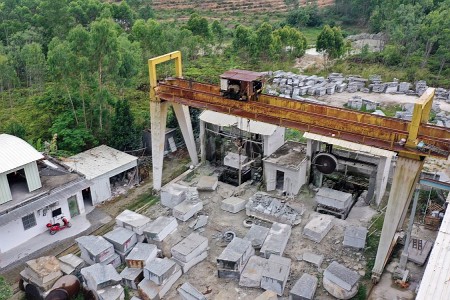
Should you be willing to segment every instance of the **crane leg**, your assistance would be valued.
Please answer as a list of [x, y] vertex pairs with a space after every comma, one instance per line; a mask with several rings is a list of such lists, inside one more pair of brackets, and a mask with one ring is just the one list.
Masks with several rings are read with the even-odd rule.
[[153, 185], [153, 189], [160, 190], [162, 185], [162, 181], [163, 161], [164, 154], [165, 136], [166, 129], [167, 111], [169, 103], [167, 102], [162, 102], [150, 101], [151, 126], [152, 152]]
[[191, 119], [188, 106], [176, 103], [172, 103], [173, 108], [184, 139], [187, 148], [193, 165], [195, 166], [199, 164], [195, 141], [193, 131]]

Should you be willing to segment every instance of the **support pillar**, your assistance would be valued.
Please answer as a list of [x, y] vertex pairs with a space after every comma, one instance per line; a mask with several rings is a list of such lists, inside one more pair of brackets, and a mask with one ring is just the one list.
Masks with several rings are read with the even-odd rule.
[[381, 204], [382, 199], [385, 193], [389, 177], [389, 175], [392, 159], [391, 157], [380, 157], [378, 164], [377, 170], [376, 181], [375, 196], [375, 200], [377, 207]]
[[385, 216], [381, 235], [378, 247], [375, 263], [372, 272], [372, 280], [378, 283], [390, 253], [394, 238], [404, 210], [409, 206], [415, 186], [420, 176], [420, 174], [423, 164], [423, 160], [417, 160], [399, 157], [396, 164], [392, 186], [390, 192], [387, 208]]
[[200, 121], [200, 151], [201, 163], [205, 163], [206, 161], [206, 137], [205, 122], [201, 120]]
[[307, 139], [307, 151], [306, 155], [307, 161], [307, 166], [306, 183], [308, 184], [311, 182], [313, 170], [312, 167], [312, 161], [314, 154], [318, 151], [320, 151], [321, 145], [320, 141], [316, 141], [311, 139]]
[[164, 154], [165, 137], [168, 102], [164, 102], [150, 101], [151, 128], [152, 154], [153, 185], [153, 189], [160, 190], [162, 183], [163, 160]]
[[197, 153], [194, 136], [193, 132], [191, 119], [188, 106], [177, 103], [173, 103], [172, 105], [179, 125], [187, 148], [193, 165], [195, 166], [199, 164]]

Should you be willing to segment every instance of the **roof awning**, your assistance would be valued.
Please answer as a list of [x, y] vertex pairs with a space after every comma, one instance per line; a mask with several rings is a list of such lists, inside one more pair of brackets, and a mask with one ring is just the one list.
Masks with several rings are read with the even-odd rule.
[[378, 148], [351, 142], [335, 138], [316, 134], [307, 132], [305, 132], [303, 136], [305, 138], [323, 142], [335, 145], [356, 151], [367, 153], [378, 156], [389, 157], [393, 157], [397, 155], [396, 152], [391, 151]]
[[259, 134], [269, 136], [273, 134], [278, 127], [278, 126], [262, 122], [252, 120], [235, 116], [207, 110], [206, 110], [201, 113], [200, 118], [204, 122], [220, 126], [234, 126], [244, 131], [250, 132], [255, 134]]

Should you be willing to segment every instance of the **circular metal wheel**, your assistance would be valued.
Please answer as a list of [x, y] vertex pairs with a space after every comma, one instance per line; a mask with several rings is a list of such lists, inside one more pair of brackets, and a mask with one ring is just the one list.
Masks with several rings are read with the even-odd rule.
[[70, 222], [67, 224], [67, 228], [68, 226], [69, 228], [73, 226], [72, 225]]
[[53, 235], [57, 232], [53, 230], [50, 230], [50, 234]]
[[337, 158], [333, 155], [329, 153], [318, 153], [314, 158], [312, 164], [316, 167], [318, 171], [324, 174], [330, 174], [334, 172], [337, 168], [338, 164]]

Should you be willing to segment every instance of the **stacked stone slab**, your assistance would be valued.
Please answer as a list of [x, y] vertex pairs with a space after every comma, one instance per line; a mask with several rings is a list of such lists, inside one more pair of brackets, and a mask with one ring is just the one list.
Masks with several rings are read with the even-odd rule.
[[358, 282], [360, 278], [359, 274], [356, 272], [334, 261], [324, 270], [323, 276], [323, 286], [330, 294], [339, 299], [349, 299], [354, 296], [355, 296], [358, 290]]
[[353, 248], [358, 249], [364, 249], [365, 245], [366, 238], [368, 230], [364, 227], [352, 226], [348, 226], [345, 231], [343, 244], [344, 246]]
[[182, 274], [182, 270], [173, 260], [165, 258], [165, 259], [156, 258], [144, 267], [144, 278], [138, 285], [138, 290], [140, 295], [144, 300], [153, 299], [162, 299], [167, 292], [168, 292], [175, 282], [179, 279]]
[[184, 186], [180, 184], [174, 183], [172, 183], [165, 186], [161, 189], [161, 205], [171, 208], [175, 207], [177, 205], [185, 200], [186, 196], [186, 191], [190, 189], [196, 189], [190, 187]]
[[263, 192], [257, 192], [250, 198], [245, 207], [247, 215], [261, 219], [271, 222], [277, 222], [291, 225], [295, 225], [301, 223], [301, 216], [303, 213], [303, 211], [298, 211], [290, 206], [286, 203], [284, 203], [279, 199], [275, 198], [268, 194]]
[[82, 277], [87, 288], [94, 290], [99, 297], [99, 299], [106, 300], [113, 300], [124, 299], [124, 288], [120, 285], [122, 278], [117, 272], [113, 266], [109, 265], [102, 265], [97, 263], [93, 265], [82, 269], [81, 272]]
[[217, 187], [218, 183], [218, 177], [216, 176], [203, 176], [199, 178], [199, 180], [197, 184], [197, 189], [200, 191], [215, 191]]
[[137, 268], [131, 268], [127, 267], [119, 274], [122, 278], [122, 283], [123, 285], [132, 289], [137, 289], [138, 284], [142, 281], [144, 277], [143, 274], [143, 269]]
[[250, 287], [261, 287], [261, 281], [263, 272], [267, 266], [268, 260], [264, 258], [257, 256], [251, 256], [244, 268], [240, 276], [239, 286]]
[[427, 82], [423, 80], [419, 80], [421, 81], [416, 82], [415, 90], [418, 95], [420, 96], [425, 92], [428, 87], [426, 83]]
[[387, 88], [386, 86], [386, 91], [384, 92], [389, 93], [393, 94], [398, 92], [398, 82], [387, 82], [386, 84]]
[[131, 230], [137, 234], [137, 238], [138, 242], [143, 242], [145, 238], [143, 231], [149, 222], [150, 223], [151, 219], [147, 217], [129, 210], [125, 210], [116, 217], [116, 225]]
[[338, 216], [342, 218], [346, 218], [350, 210], [353, 200], [352, 194], [339, 191], [325, 187], [320, 188], [315, 197], [315, 199], [318, 204], [317, 211], [320, 212], [326, 212]]
[[146, 236], [148, 243], [152, 243], [152, 241], [156, 241], [160, 242], [164, 240], [168, 235], [174, 232], [178, 228], [178, 224], [175, 218], [171, 217], [160, 216], [152, 222], [147, 225], [144, 230], [144, 235]]
[[122, 262], [125, 262], [125, 258], [130, 252], [137, 242], [137, 234], [132, 231], [123, 227], [119, 227], [115, 229], [102, 236], [113, 245], [116, 253], [120, 256]]
[[260, 250], [260, 255], [266, 258], [270, 258], [270, 256], [274, 254], [277, 255], [282, 256], [286, 247], [286, 246], [291, 234], [291, 229], [292, 229], [290, 225], [274, 222]]
[[185, 221], [186, 221], [195, 215], [195, 214], [203, 209], [203, 205], [202, 200], [201, 202], [199, 198], [198, 191], [196, 190], [190, 190], [186, 192], [186, 200], [177, 205], [173, 208], [173, 216], [179, 220], [184, 222]]
[[83, 236], [76, 239], [76, 241], [81, 252], [81, 257], [87, 264], [92, 265], [96, 263], [99, 263], [104, 265], [111, 264], [115, 267], [119, 266], [121, 262], [120, 256], [114, 252], [114, 246], [104, 238], [99, 236], [93, 236]]
[[156, 245], [144, 243], [137, 243], [126, 257], [125, 260], [126, 263], [129, 268], [136, 268], [143, 269], [145, 265], [149, 263], [156, 258], [158, 250]]
[[64, 275], [74, 275], [78, 277], [80, 273], [80, 271], [85, 265], [85, 264], [84, 260], [77, 256], [73, 254], [68, 254], [66, 255], [58, 258], [59, 262], [60, 268]]
[[182, 267], [183, 274], [187, 272], [195, 265], [206, 259], [207, 255], [208, 243], [208, 239], [202, 236], [197, 233], [192, 233], [189, 235], [179, 243], [171, 249], [172, 259]]
[[267, 266], [263, 271], [261, 281], [261, 288], [272, 291], [276, 293], [280, 296], [283, 294], [286, 283], [290, 274], [290, 270], [291, 260], [287, 258], [276, 255], [271, 255], [268, 260]]
[[398, 88], [398, 92], [404, 93], [408, 92], [411, 86], [411, 84], [407, 82], [400, 82]]
[[186, 282], [182, 285], [177, 290], [183, 300], [206, 300], [207, 298], [188, 282]]
[[223, 200], [221, 205], [221, 209], [225, 211], [233, 213], [237, 213], [245, 209], [246, 201], [246, 200], [236, 197], [231, 197]]
[[33, 284], [38, 289], [41, 294], [51, 289], [53, 285], [59, 278], [63, 276], [58, 259], [53, 256], [45, 256], [37, 259], [28, 260], [25, 264], [25, 268], [20, 274], [21, 278], [23, 279], [26, 284]]
[[220, 255], [217, 259], [218, 269], [218, 278], [229, 278], [238, 280], [240, 279], [240, 275], [245, 265], [249, 259], [255, 252], [251, 244], [251, 242], [237, 237], [235, 237], [227, 246]]
[[304, 273], [297, 281], [292, 288], [290, 292], [289, 299], [290, 300], [312, 300], [314, 299], [314, 295], [316, 290], [318, 281], [317, 277]]
[[316, 242], [316, 243], [320, 243], [322, 240], [327, 234], [331, 229], [333, 226], [333, 218], [335, 217], [328, 215], [318, 215], [320, 216], [313, 217], [305, 226], [303, 231], [303, 235], [309, 239], [310, 239]]
[[250, 241], [255, 249], [260, 249], [266, 239], [270, 229], [259, 225], [253, 224], [251, 228], [249, 230], [244, 238], [246, 240]]

